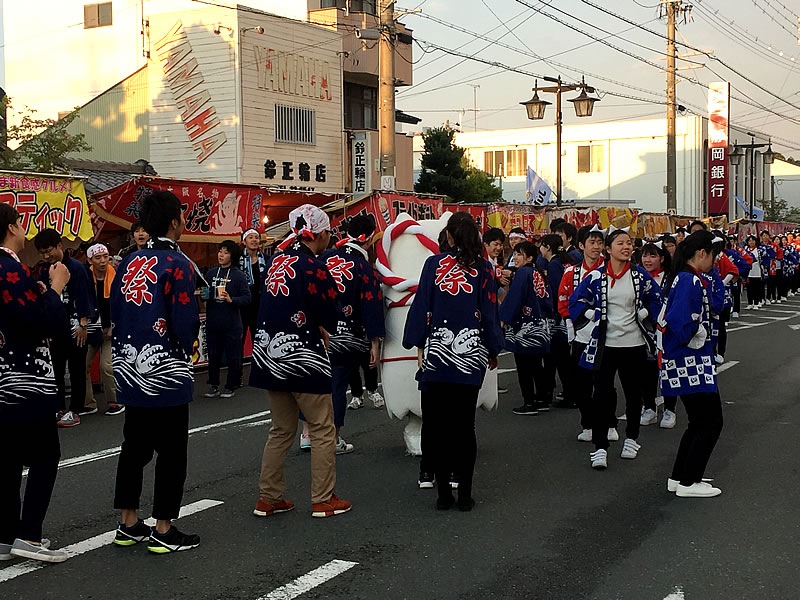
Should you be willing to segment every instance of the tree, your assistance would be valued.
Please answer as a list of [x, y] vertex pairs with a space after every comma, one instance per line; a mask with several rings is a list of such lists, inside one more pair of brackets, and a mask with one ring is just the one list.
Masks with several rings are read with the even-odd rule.
[[457, 146], [454, 141], [455, 131], [448, 127], [440, 127], [431, 129], [423, 134], [424, 151], [421, 160], [421, 173], [415, 188], [416, 192], [446, 195], [450, 201], [475, 203], [498, 201], [502, 196], [502, 190], [495, 186], [493, 177], [482, 171], [469, 165], [464, 149]]
[[[8, 145], [16, 148], [5, 147], [0, 150], [0, 169], [20, 171], [33, 171], [43, 173], [65, 173], [69, 171], [63, 161], [72, 153], [92, 150], [82, 134], [72, 134], [67, 131], [68, 126], [79, 116], [78, 109], [58, 120], [37, 118], [35, 110], [25, 107], [23, 111], [18, 111], [18, 124], [8, 127], [7, 132]], [[7, 111], [13, 109], [7, 97], [4, 101]]]

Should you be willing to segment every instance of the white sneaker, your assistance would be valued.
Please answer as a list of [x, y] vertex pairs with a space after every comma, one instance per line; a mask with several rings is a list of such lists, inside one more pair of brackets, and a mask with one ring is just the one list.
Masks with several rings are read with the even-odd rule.
[[752, 308], [754, 310], [758, 310], [764, 305], [762, 304], [756, 304], [758, 305], [753, 305]]
[[648, 408], [643, 410], [640, 420], [640, 425], [643, 426], [654, 424], [657, 422], [658, 418], [656, 411]]
[[616, 429], [617, 428], [609, 428], [607, 435], [607, 440], [610, 441], [618, 441], [619, 439], [619, 435]]
[[642, 447], [634, 440], [626, 438], [624, 441], [623, 446], [621, 453], [621, 458], [628, 459], [634, 459], [638, 456], [638, 452]]
[[336, 449], [336, 453], [337, 455], [350, 453], [354, 451], [354, 447], [353, 444], [347, 443], [340, 435], [337, 440]]
[[300, 449], [306, 451], [311, 451], [311, 438], [310, 434], [301, 434], [300, 441]]
[[732, 312], [731, 315], [732, 318], [739, 318], [739, 313], [737, 312]]
[[765, 302], [766, 305], [771, 305], [772, 303], [772, 301], [768, 299]]
[[385, 401], [382, 395], [377, 391], [369, 393], [369, 397], [372, 402], [375, 409], [379, 409], [385, 407]]
[[[675, 493], [680, 482], [674, 479], [668, 478], [667, 481], [667, 488], [668, 492]], [[710, 484], [714, 480], [709, 478], [702, 478], [702, 482]]]
[[715, 357], [715, 361], [717, 365], [720, 365], [724, 363], [724, 358], [722, 355], [718, 354], [716, 354]]
[[749, 303], [746, 307], [745, 305], [745, 309], [748, 310], [754, 309], [757, 306], [750, 304]]
[[782, 297], [780, 300], [780, 302], [787, 302], [788, 300], [788, 298], [786, 297]]
[[11, 547], [10, 554], [14, 556], [52, 563], [64, 562], [68, 557], [65, 551], [59, 550], [52, 550], [43, 544], [39, 545], [32, 544], [17, 538]]
[[580, 441], [587, 442], [591, 442], [592, 440], [592, 430], [590, 429], [583, 429], [581, 433], [577, 435], [577, 440]]
[[706, 498], [715, 497], [721, 494], [722, 490], [713, 486], [705, 481], [692, 484], [691, 486], [684, 486], [678, 483], [676, 491], [676, 496], [680, 497], [695, 498]]
[[671, 429], [675, 427], [676, 423], [676, 413], [672, 411], [668, 410], [664, 410], [663, 416], [659, 425], [660, 428]]
[[590, 454], [591, 468], [601, 470], [607, 468], [607, 451], [604, 449], [599, 449], [594, 452]]
[[363, 402], [361, 398], [359, 397], [353, 397], [349, 403], [347, 404], [348, 408], [354, 410], [359, 409], [363, 407]]

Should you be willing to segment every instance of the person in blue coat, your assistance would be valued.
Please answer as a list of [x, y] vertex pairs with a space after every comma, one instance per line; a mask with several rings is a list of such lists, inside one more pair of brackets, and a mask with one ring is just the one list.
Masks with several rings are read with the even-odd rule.
[[[182, 533], [171, 522], [179, 516], [187, 470], [189, 403], [193, 400], [194, 380], [192, 357], [200, 326], [197, 302], [194, 297], [196, 272], [193, 264], [181, 251], [177, 243], [185, 227], [185, 219], [179, 199], [170, 191], [156, 191], [140, 200], [140, 219], [150, 237], [144, 249], [129, 254], [119, 266], [111, 289], [112, 359], [118, 402], [126, 406], [122, 446], [117, 468], [114, 507], [122, 511], [113, 543], [124, 547], [148, 540], [148, 551], [159, 554], [193, 549], [200, 544], [200, 536]], [[153, 460], [154, 451], [156, 456], [152, 514], [157, 523], [151, 530], [138, 516], [144, 467]]]
[[445, 484], [453, 472], [458, 482], [458, 508], [466, 512], [473, 508], [472, 484], [477, 448], [475, 433], [475, 414], [478, 396], [487, 368], [496, 369], [498, 356], [503, 346], [497, 311], [497, 286], [492, 267], [482, 258], [483, 250], [478, 226], [468, 213], [458, 212], [449, 219], [446, 229], [450, 251], [429, 257], [424, 264], [415, 298], [408, 314], [403, 337], [403, 346], [407, 349], [417, 348], [420, 366], [416, 377], [419, 382], [423, 414], [422, 449], [427, 464], [431, 465], [439, 482], [437, 508], [445, 511], [455, 504], [450, 485]]
[[584, 352], [579, 365], [592, 370], [594, 385], [592, 438], [597, 450], [590, 455], [591, 466], [596, 469], [607, 468], [608, 424], [613, 421], [616, 410], [615, 378], [618, 372], [626, 400], [627, 427], [621, 458], [635, 459], [641, 447], [637, 442], [643, 403], [642, 393], [648, 348], [655, 346], [647, 331], [653, 329], [662, 304], [660, 289], [651, 276], [641, 267], [631, 264], [630, 260], [633, 249], [632, 238], [626, 229], [613, 229], [606, 238], [606, 262], [601, 268], [591, 272], [580, 284], [570, 299], [569, 308], [570, 316], [578, 330], [589, 322], [594, 324], [591, 339]]
[[543, 408], [549, 409], [549, 402], [552, 395], [552, 386], [545, 369], [544, 358], [551, 350], [551, 321], [553, 314], [551, 295], [542, 272], [535, 265], [538, 250], [531, 242], [524, 242], [517, 245], [514, 250], [516, 268], [509, 291], [499, 309], [500, 324], [504, 330], [506, 350], [513, 352], [523, 402], [522, 406], [513, 409], [513, 413], [519, 415], [535, 415]]
[[364, 353], [369, 353], [369, 368], [376, 368], [380, 357], [380, 345], [385, 335], [383, 301], [378, 274], [368, 258], [367, 248], [371, 245], [376, 226], [373, 215], [360, 214], [350, 218], [346, 224], [346, 235], [334, 248], [327, 251], [321, 256], [336, 284], [339, 297], [339, 316], [336, 330], [331, 334], [329, 350], [332, 368], [334, 422], [337, 428], [337, 454], [353, 452], [353, 445], [346, 442], [339, 434], [344, 424], [346, 409], [346, 391], [354, 373], [358, 374]]
[[682, 438], [670, 478], [667, 483], [668, 490], [682, 497], [712, 497], [720, 494], [721, 490], [703, 481], [706, 467], [721, 432], [723, 423], [722, 405], [718, 389], [712, 338], [711, 282], [703, 275], [711, 271], [714, 259], [713, 234], [705, 230], [690, 234], [677, 249], [665, 304], [658, 319], [658, 340], [662, 392], [680, 396], [688, 416], [688, 427]]
[[[0, 203], [0, 439], [3, 445], [3, 457], [0, 461], [0, 561], [9, 560], [17, 556], [48, 562], [62, 562], [68, 557], [63, 551], [51, 550], [42, 543], [42, 528], [56, 479], [60, 454], [59, 435], [54, 416], [59, 407], [59, 398], [52, 360], [47, 340], [66, 318], [60, 296], [70, 279], [70, 272], [62, 262], [56, 262], [48, 269], [49, 289], [38, 283], [17, 256], [24, 248], [25, 234], [18, 212], [8, 203]], [[20, 486], [25, 465], [29, 469], [23, 504], [20, 501]]]
[[[211, 269], [206, 275], [209, 285], [209, 294], [206, 309], [206, 337], [208, 348], [208, 390], [204, 397], [214, 397], [229, 398], [233, 397], [241, 379], [242, 362], [241, 357], [241, 339], [243, 334], [242, 311], [251, 303], [251, 294], [247, 277], [238, 267], [241, 251], [238, 245], [232, 241], [226, 240], [219, 244], [218, 253], [218, 266]], [[223, 354], [226, 358], [228, 368], [226, 386], [220, 391], [220, 370]]]

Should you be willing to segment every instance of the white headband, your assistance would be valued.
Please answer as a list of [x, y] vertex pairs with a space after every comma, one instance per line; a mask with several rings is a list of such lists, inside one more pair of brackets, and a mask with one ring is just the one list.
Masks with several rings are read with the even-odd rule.
[[623, 228], [618, 228], [616, 227], [612, 224], [611, 223], [608, 229], [608, 235], [610, 235], [616, 231], [622, 231], [629, 234], [630, 226]]
[[251, 228], [247, 230], [242, 234], [242, 240], [244, 240], [251, 234], [255, 234], [259, 236], [260, 238], [260, 233], [255, 229]]
[[520, 239], [527, 240], [527, 236], [524, 235], [517, 232], [512, 232], [508, 235], [509, 239], [515, 238], [513, 239]]
[[598, 232], [604, 235], [606, 235], [606, 229], [604, 229], [600, 228], [598, 224], [595, 224], [591, 230], [589, 231], [592, 232]]
[[663, 241], [659, 240], [661, 241], [654, 242], [653, 245], [656, 246], [659, 250], [663, 249]]
[[108, 248], [104, 244], [98, 243], [89, 247], [86, 253], [87, 258], [91, 259], [95, 256], [99, 254], [109, 254]]
[[715, 243], [722, 242], [726, 241], [724, 239], [717, 236], [712, 239], [712, 244]]

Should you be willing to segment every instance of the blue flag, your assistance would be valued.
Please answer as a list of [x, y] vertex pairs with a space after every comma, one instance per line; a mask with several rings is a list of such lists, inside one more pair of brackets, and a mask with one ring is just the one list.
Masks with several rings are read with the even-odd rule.
[[753, 204], [753, 214], [751, 215], [749, 211], [749, 207], [737, 196], [734, 196], [738, 204], [744, 212], [747, 218], [751, 220], [760, 221], [764, 221], [764, 210]]
[[526, 200], [533, 205], [541, 206], [549, 204], [552, 200], [552, 190], [544, 180], [528, 165], [527, 171], [526, 188]]

